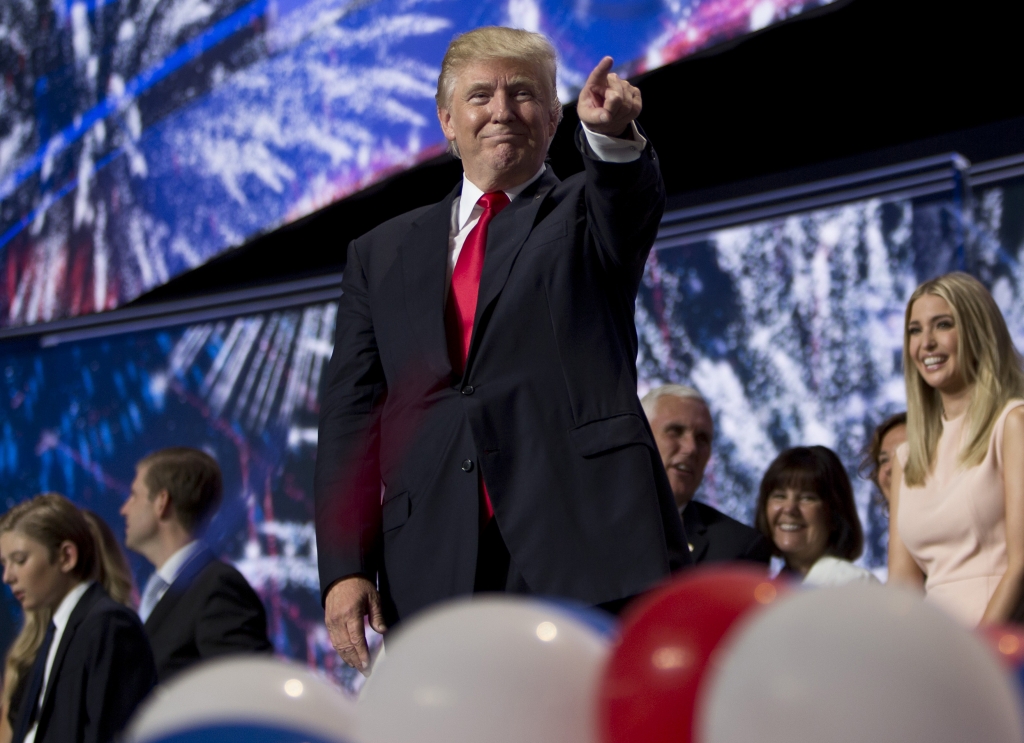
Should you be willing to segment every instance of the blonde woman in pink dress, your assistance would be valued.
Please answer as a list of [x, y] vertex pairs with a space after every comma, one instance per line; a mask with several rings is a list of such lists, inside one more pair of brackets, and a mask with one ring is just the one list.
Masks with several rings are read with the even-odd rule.
[[951, 273], [924, 283], [913, 293], [906, 311], [903, 355], [908, 403], [907, 442], [899, 448], [893, 474], [889, 550], [889, 582], [922, 587], [928, 599], [968, 626], [1008, 621], [1021, 599], [1024, 579], [1024, 370], [1000, 311], [983, 284], [965, 273]]

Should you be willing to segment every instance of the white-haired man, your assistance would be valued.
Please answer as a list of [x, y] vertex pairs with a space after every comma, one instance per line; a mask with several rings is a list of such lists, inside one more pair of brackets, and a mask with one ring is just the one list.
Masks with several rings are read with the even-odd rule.
[[671, 384], [652, 389], [642, 400], [642, 406], [648, 418], [682, 518], [693, 560], [697, 564], [714, 562], [747, 561], [768, 564], [771, 556], [771, 545], [758, 531], [693, 498], [703, 479], [704, 472], [710, 457], [715, 426], [706, 401], [697, 390], [688, 386]]
[[445, 200], [388, 221], [349, 245], [335, 341], [321, 413], [316, 482], [318, 556], [326, 622], [333, 644], [344, 660], [365, 671], [364, 616], [379, 630], [445, 598], [491, 590], [561, 596], [614, 609], [690, 561], [680, 519], [636, 392], [634, 301], [664, 207], [664, 189], [656, 156], [634, 121], [641, 110], [640, 92], [613, 73], [608, 56], [592, 71], [579, 96], [577, 143], [586, 171], [561, 182], [544, 162], [562, 113], [555, 89], [555, 50], [542, 35], [492, 26], [454, 39], [443, 59], [437, 94], [438, 119], [454, 154], [461, 158], [465, 177]]

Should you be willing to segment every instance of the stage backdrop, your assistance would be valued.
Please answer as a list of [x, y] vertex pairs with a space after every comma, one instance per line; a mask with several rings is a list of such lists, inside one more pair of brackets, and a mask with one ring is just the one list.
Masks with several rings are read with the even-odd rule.
[[[839, 452], [853, 477], [868, 539], [864, 565], [884, 566], [886, 518], [869, 485], [855, 475], [869, 427], [904, 405], [899, 349], [905, 300], [920, 280], [954, 268], [969, 267], [992, 286], [1019, 344], [1024, 341], [1019, 255], [1024, 226], [1024, 186], [1012, 181], [986, 185], [972, 206], [958, 193], [859, 200], [705, 231], [684, 240], [662, 240], [648, 263], [638, 304], [640, 393], [661, 382], [694, 383], [710, 400], [717, 431], [712, 460], [698, 497], [749, 523], [761, 473], [780, 449], [797, 444], [826, 444]], [[1, 364], [4, 413], [0, 425], [0, 487], [7, 507], [40, 491], [57, 490], [99, 513], [124, 535], [119, 511], [139, 458], [155, 448], [184, 444], [202, 447], [216, 456], [225, 472], [226, 500], [211, 529], [211, 546], [244, 573], [265, 601], [276, 651], [322, 668], [352, 690], [360, 684], [358, 675], [341, 667], [327, 639], [319, 604], [313, 524], [312, 483], [319, 395], [332, 346], [336, 304], [319, 302], [85, 340], [67, 340], [43, 349], [37, 339], [4, 344]], [[9, 611], [0, 613], [0, 631], [14, 632], [17, 612], [9, 591], [2, 592]], [[137, 584], [145, 582], [150, 567], [133, 557]]]
[[569, 101], [602, 54], [614, 55], [623, 73], [639, 73], [834, 0], [506, 0], [482, 3], [471, 0], [166, 0], [131, 2], [127, 0], [6, 0], [0, 4], [0, 298], [0, 326], [26, 324], [111, 309], [249, 239], [304, 215], [444, 150], [433, 98], [442, 54], [452, 36], [482, 25], [501, 24], [542, 31], [554, 41], [560, 57], [559, 94]]

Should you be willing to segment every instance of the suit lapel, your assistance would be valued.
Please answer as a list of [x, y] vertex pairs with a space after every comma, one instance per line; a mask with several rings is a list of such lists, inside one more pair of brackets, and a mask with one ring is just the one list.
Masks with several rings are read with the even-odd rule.
[[451, 366], [448, 357], [444, 323], [445, 286], [447, 277], [448, 243], [451, 226], [452, 202], [461, 192], [461, 181], [448, 197], [430, 208], [414, 222], [397, 249], [400, 259], [408, 319], [412, 334], [422, 344], [429, 365], [439, 377], [451, 375]]
[[683, 511], [683, 523], [686, 537], [691, 548], [691, 556], [695, 564], [703, 558], [709, 547], [709, 541], [706, 534], [707, 528], [695, 503], [691, 501]]
[[43, 694], [39, 717], [39, 727], [36, 738], [42, 741], [44, 734], [43, 728], [49, 717], [49, 709], [53, 704], [52, 690], [60, 674], [61, 666], [65, 659], [78, 627], [87, 615], [95, 602], [103, 595], [103, 588], [97, 583], [93, 583], [82, 596], [70, 616], [61, 637]]
[[148, 634], [153, 635], [170, 613], [196, 577], [215, 557], [207, 547], [201, 547], [181, 569], [172, 584], [157, 603], [144, 625]]
[[493, 219], [488, 228], [487, 245], [481, 279], [469, 357], [472, 358], [477, 338], [482, 331], [480, 321], [487, 309], [496, 299], [503, 289], [518, 253], [529, 236], [546, 195], [560, 182], [548, 167], [537, 181], [532, 184], [507, 207]]

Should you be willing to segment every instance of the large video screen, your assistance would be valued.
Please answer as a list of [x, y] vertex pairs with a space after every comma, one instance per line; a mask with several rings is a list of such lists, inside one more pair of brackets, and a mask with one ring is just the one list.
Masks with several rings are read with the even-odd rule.
[[303, 216], [444, 150], [433, 98], [442, 54], [452, 36], [482, 25], [501, 24], [542, 31], [554, 41], [560, 56], [559, 95], [569, 101], [601, 55], [612, 54], [625, 73], [647, 70], [834, 0], [609, 0], [598, 2], [519, 0], [485, 3], [462, 0], [56, 0], [43, 2], [0, 2], [0, 328], [112, 309], [229, 248]]

